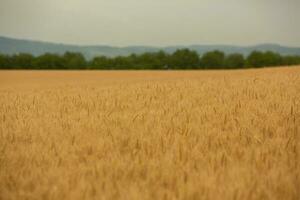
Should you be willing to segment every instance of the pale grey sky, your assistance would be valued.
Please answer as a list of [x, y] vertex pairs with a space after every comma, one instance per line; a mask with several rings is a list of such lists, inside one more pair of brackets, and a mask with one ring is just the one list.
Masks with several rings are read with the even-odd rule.
[[5, 36], [55, 42], [79, 44], [102, 44], [123, 46], [130, 45], [151, 45], [155, 46], [201, 44], [224, 44], [247, 45], [262, 43], [275, 43], [294, 46], [300, 46], [300, 0], [0, 0], [0, 35]]

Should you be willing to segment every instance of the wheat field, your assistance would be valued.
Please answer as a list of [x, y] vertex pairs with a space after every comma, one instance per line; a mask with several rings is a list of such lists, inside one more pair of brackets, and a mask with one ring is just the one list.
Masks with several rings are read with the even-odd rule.
[[41, 71], [0, 71], [0, 200], [28, 199], [33, 200], [79, 200], [86, 199], [109, 200], [119, 199], [130, 200], [195, 200], [199, 199], [212, 200], [256, 199], [269, 200], [300, 200], [300, 67], [283, 67], [266, 69], [226, 71]]

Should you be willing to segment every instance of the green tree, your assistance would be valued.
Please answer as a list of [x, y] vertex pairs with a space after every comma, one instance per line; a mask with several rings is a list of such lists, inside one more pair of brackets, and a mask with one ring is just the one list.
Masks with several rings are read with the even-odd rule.
[[140, 55], [139, 55], [137, 60], [136, 67], [138, 69], [153, 69], [157, 68], [157, 65], [159, 65], [159, 61], [157, 60], [156, 53], [144, 53]]
[[227, 56], [226, 55], [225, 62], [226, 68], [232, 69], [243, 68], [245, 64], [245, 60], [243, 55], [242, 54], [234, 53], [236, 54], [231, 54]]
[[300, 56], [296, 56], [290, 55], [288, 56], [283, 56], [282, 59], [282, 65], [288, 65], [286, 66], [295, 65], [299, 65], [300, 63]]
[[190, 49], [179, 49], [172, 54], [170, 58], [170, 62], [169, 64], [172, 68], [179, 69], [195, 69], [199, 67], [200, 61], [199, 56], [197, 53], [197, 52], [189, 50]]
[[11, 69], [12, 65], [11, 64], [11, 57], [7, 55], [4, 55], [0, 54], [0, 69]]
[[247, 61], [247, 66], [250, 67], [260, 67], [273, 66], [277, 66], [282, 64], [282, 57], [278, 54], [270, 51], [264, 52], [254, 51], [248, 56]]
[[[167, 68], [169, 63], [170, 57], [171, 56], [163, 51], [160, 51], [155, 54], [156, 56], [156, 60], [154, 66], [155, 69], [163, 69]], [[197, 55], [198, 59], [199, 61], [199, 58]]]
[[129, 69], [131, 66], [131, 64], [128, 58], [129, 57], [122, 56], [118, 56], [114, 58], [111, 66], [113, 70], [114, 69]]
[[11, 57], [11, 63], [15, 69], [32, 69], [34, 66], [34, 57], [30, 54], [25, 53], [22, 53], [14, 55]]
[[257, 68], [265, 66], [264, 65], [264, 54], [261, 52], [257, 51], [253, 51], [247, 58], [247, 67], [253, 67]]
[[81, 53], [66, 52], [63, 56], [56, 54], [47, 53], [37, 57], [24, 53], [17, 54], [12, 56], [0, 54], [0, 69], [122, 69], [171, 69], [200, 69], [198, 68], [214, 69], [229, 68], [227, 69], [250, 67], [262, 67], [284, 65], [300, 65], [300, 56], [293, 55], [285, 56], [269, 51], [265, 52], [253, 51], [245, 60], [242, 54], [237, 53], [226, 56], [223, 52], [217, 51], [207, 52], [200, 60], [197, 53], [188, 49], [180, 49], [170, 55], [164, 52], [164, 51], [144, 53], [140, 55], [132, 54], [128, 56], [120, 56], [112, 58], [104, 56], [95, 57], [88, 62]]
[[282, 65], [282, 58], [280, 54], [269, 51], [268, 51], [264, 53], [264, 66], [277, 66]]
[[64, 64], [64, 59], [60, 55], [49, 53], [47, 53], [40, 56], [35, 59], [35, 68], [38, 69], [63, 69], [65, 65]]
[[215, 51], [205, 53], [202, 57], [201, 60], [201, 64], [204, 68], [209, 69], [219, 69], [224, 68], [225, 64], [225, 54], [223, 52], [215, 50]]
[[87, 63], [83, 55], [80, 53], [66, 52], [63, 57], [64, 61], [64, 68], [69, 69], [84, 69], [86, 67]]
[[92, 69], [110, 69], [112, 66], [112, 59], [109, 58], [105, 56], [100, 56], [93, 58], [93, 59], [91, 63]]
[[140, 55], [133, 54], [128, 57], [128, 62], [129, 68], [134, 69], [162, 69], [167, 65], [168, 61], [168, 56], [165, 52], [161, 51], [158, 52], [144, 53]]
[[139, 56], [135, 54], [132, 54], [128, 56], [128, 62], [130, 62], [132, 64], [130, 68], [131, 69], [138, 69], [139, 61]]

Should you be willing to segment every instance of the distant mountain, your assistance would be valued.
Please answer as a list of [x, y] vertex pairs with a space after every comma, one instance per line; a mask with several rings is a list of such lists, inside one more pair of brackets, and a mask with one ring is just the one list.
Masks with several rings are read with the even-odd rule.
[[283, 46], [274, 44], [264, 44], [252, 46], [242, 46], [220, 45], [201, 45], [179, 46], [156, 47], [144, 46], [132, 46], [124, 47], [102, 46], [86, 46], [72, 45], [44, 42], [28, 40], [16, 39], [4, 37], [0, 37], [0, 54], [8, 54], [25, 53], [29, 53], [37, 56], [46, 53], [53, 53], [62, 54], [67, 51], [80, 52], [88, 58], [101, 55], [113, 57], [118, 56], [125, 56], [129, 55], [133, 53], [137, 54], [141, 54], [145, 52], [155, 52], [161, 50], [163, 50], [169, 53], [172, 53], [178, 49], [183, 48], [188, 48], [196, 51], [201, 55], [209, 51], [215, 50], [219, 50], [225, 52], [226, 54], [235, 53], [241, 53], [247, 55], [255, 50], [264, 51], [273, 51], [279, 53], [283, 55], [300, 55], [300, 48], [290, 47]]

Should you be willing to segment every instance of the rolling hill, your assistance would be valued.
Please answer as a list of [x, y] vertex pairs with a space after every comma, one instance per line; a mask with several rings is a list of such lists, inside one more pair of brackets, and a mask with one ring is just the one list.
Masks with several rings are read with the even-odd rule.
[[251, 52], [255, 50], [264, 51], [273, 51], [279, 53], [283, 55], [300, 55], [300, 48], [290, 47], [283, 46], [275, 44], [263, 44], [252, 46], [243, 46], [221, 45], [201, 45], [179, 46], [156, 47], [146, 46], [135, 46], [119, 47], [99, 45], [91, 46], [70, 45], [29, 40], [17, 39], [5, 37], [0, 37], [0, 54], [7, 54], [28, 53], [35, 55], [40, 55], [46, 53], [53, 53], [62, 54], [67, 51], [80, 52], [88, 58], [101, 55], [113, 57], [118, 56], [125, 56], [129, 55], [133, 53], [137, 54], [141, 54], [145, 52], [155, 52], [161, 50], [171, 53], [181, 48], [188, 48], [197, 51], [200, 55], [213, 50], [221, 50], [227, 54], [232, 53], [241, 53], [247, 55]]

